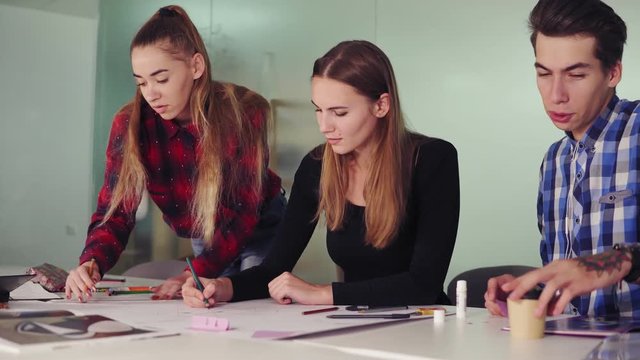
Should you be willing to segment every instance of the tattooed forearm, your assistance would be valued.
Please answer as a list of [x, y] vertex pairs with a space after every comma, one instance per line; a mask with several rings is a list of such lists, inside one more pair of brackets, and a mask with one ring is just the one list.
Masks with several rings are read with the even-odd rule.
[[614, 271], [620, 271], [622, 268], [622, 264], [626, 261], [631, 261], [631, 257], [628, 251], [623, 251], [611, 250], [602, 253], [583, 257], [579, 257], [575, 259], [578, 263], [580, 265], [585, 267], [587, 271], [595, 271], [598, 276], [601, 276], [606, 271], [609, 275]]

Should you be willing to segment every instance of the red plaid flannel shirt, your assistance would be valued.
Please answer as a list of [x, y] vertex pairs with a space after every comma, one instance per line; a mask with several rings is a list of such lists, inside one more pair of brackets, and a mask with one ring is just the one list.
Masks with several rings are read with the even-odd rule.
[[[146, 107], [141, 125], [141, 152], [148, 177], [147, 188], [149, 195], [162, 211], [165, 220], [179, 237], [192, 237], [193, 220], [190, 207], [197, 166], [196, 159], [196, 150], [199, 136], [193, 123], [183, 127], [172, 121], [165, 120]], [[128, 122], [128, 114], [123, 112], [115, 115], [108, 144], [104, 183], [99, 193], [97, 208], [91, 219], [85, 246], [80, 258], [80, 263], [95, 259], [103, 274], [113, 267], [128, 242], [128, 238], [135, 224], [135, 211], [125, 211], [123, 206], [119, 207], [111, 218], [104, 225], [99, 226], [106, 212], [122, 161], [122, 150]], [[239, 198], [232, 203], [222, 200], [218, 208], [213, 244], [193, 261], [195, 272], [200, 276], [215, 277], [237, 257], [259, 220], [259, 211], [262, 204], [278, 195], [281, 187], [281, 179], [269, 169], [261, 198], [257, 198], [248, 191], [241, 191]], [[240, 178], [249, 180], [255, 168], [255, 156], [234, 146], [230, 138], [225, 147], [225, 156], [232, 157], [230, 163], [240, 167], [240, 171], [248, 175]], [[258, 128], [266, 126], [265, 109], [250, 108], [245, 110], [247, 122]], [[249, 189], [248, 183], [239, 189]]]

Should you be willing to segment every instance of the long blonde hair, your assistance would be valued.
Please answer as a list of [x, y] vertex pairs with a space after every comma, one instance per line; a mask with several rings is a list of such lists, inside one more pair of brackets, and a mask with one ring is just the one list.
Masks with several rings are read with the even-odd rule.
[[[400, 102], [393, 69], [387, 56], [375, 45], [366, 41], [342, 41], [314, 63], [313, 76], [332, 79], [350, 85], [360, 93], [373, 101], [377, 101], [383, 93], [388, 93], [390, 101], [390, 108], [384, 119], [380, 119], [372, 139], [374, 143], [369, 171], [365, 182], [364, 197], [366, 204], [365, 212], [366, 242], [376, 248], [383, 248], [389, 245], [397, 235], [405, 217], [409, 190], [411, 183], [412, 163], [411, 159], [416, 145], [414, 138], [406, 129], [400, 106]], [[347, 202], [346, 195], [349, 186], [348, 165], [352, 159], [351, 154], [341, 155], [334, 152], [330, 146], [324, 145], [322, 152], [322, 166], [320, 182], [318, 217], [324, 212], [328, 228], [332, 230], [341, 229], [344, 219]]]
[[[215, 220], [220, 201], [238, 198], [240, 191], [251, 193], [251, 198], [259, 199], [266, 174], [265, 164], [268, 158], [266, 129], [244, 124], [245, 109], [249, 108], [264, 112], [266, 118], [270, 115], [269, 106], [265, 99], [252, 91], [229, 84], [222, 84], [212, 81], [210, 61], [204, 43], [192, 21], [181, 7], [173, 5], [161, 8], [141, 27], [132, 41], [130, 49], [147, 46], [158, 46], [176, 57], [186, 59], [198, 52], [204, 59], [204, 72], [193, 84], [189, 104], [192, 120], [199, 134], [197, 154], [197, 178], [191, 208], [194, 220], [192, 235], [202, 237], [210, 246], [215, 229]], [[110, 204], [102, 223], [107, 221], [122, 204], [127, 211], [133, 211], [141, 196], [146, 184], [147, 176], [142, 160], [139, 142], [141, 122], [144, 108], [149, 108], [139, 88], [130, 103], [121, 110], [130, 114], [123, 152], [123, 159], [117, 183], [112, 193]], [[256, 163], [249, 180], [246, 173], [241, 174], [234, 155], [225, 155], [225, 151], [231, 146], [236, 153], [248, 154]], [[247, 183], [253, 184], [250, 189], [240, 189], [238, 184]]]

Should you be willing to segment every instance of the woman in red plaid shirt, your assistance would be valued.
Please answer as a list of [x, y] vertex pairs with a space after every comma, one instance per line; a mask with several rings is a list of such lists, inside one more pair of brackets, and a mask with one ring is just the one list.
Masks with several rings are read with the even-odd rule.
[[[258, 94], [240, 86], [211, 81], [210, 63], [204, 43], [185, 11], [177, 6], [166, 6], [155, 13], [136, 34], [130, 47], [133, 73], [138, 89], [132, 101], [123, 107], [114, 117], [108, 146], [104, 183], [99, 194], [97, 209], [92, 217], [85, 246], [77, 268], [70, 271], [66, 284], [66, 297], [77, 296], [80, 301], [86, 301], [97, 282], [117, 261], [135, 224], [135, 213], [145, 189], [163, 213], [165, 220], [178, 236], [199, 239], [205, 243], [204, 249], [192, 262], [198, 276], [214, 277], [260, 264], [284, 209], [284, 198], [281, 193], [280, 178], [268, 169], [267, 121], [269, 112], [269, 103]], [[172, 298], [191, 274], [186, 270], [157, 288], [155, 298]]]

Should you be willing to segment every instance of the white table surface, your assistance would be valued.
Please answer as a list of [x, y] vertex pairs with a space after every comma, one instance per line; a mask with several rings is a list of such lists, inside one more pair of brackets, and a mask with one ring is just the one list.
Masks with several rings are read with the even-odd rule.
[[[312, 336], [291, 340], [268, 340], [249, 338], [245, 335], [256, 329], [240, 329], [224, 333], [188, 332], [175, 336], [134, 341], [116, 341], [105, 343], [80, 345], [47, 352], [12, 354], [0, 352], [0, 359], [146, 359], [179, 359], [187, 356], [191, 359], [205, 359], [223, 357], [234, 359], [401, 359], [407, 360], [420, 359], [514, 359], [525, 360], [582, 359], [603, 339], [549, 335], [537, 340], [522, 340], [512, 339], [509, 333], [500, 329], [508, 323], [506, 318], [490, 316], [486, 310], [469, 308], [466, 320], [462, 321], [453, 316], [447, 316], [443, 325], [435, 326], [432, 319], [426, 319], [373, 326], [365, 329], [343, 330], [328, 335]], [[53, 302], [12, 302], [11, 307], [16, 310], [58, 309], [65, 308], [75, 312], [79, 309], [86, 313], [94, 313], [109, 316], [115, 314], [131, 314], [126, 316], [135, 327], [141, 315], [134, 305], [130, 308], [116, 310], [117, 304], [62, 304], [57, 300]], [[170, 316], [181, 318], [183, 312], [191, 311], [178, 301], [173, 301], [173, 306], [166, 302], [158, 302], [158, 311], [166, 309], [181, 312]], [[274, 305], [270, 298], [255, 302], [256, 306], [272, 309]], [[143, 279], [129, 279], [126, 285], [150, 282]], [[224, 312], [224, 305], [216, 310]], [[315, 315], [325, 317], [324, 313]], [[7, 274], [12, 271], [0, 271]]]
[[465, 322], [461, 321], [454, 316], [446, 316], [445, 323], [436, 327], [431, 319], [409, 322], [372, 329], [296, 341], [336, 347], [373, 350], [390, 353], [396, 358], [451, 359], [489, 359], [493, 360], [508, 359], [528, 360], [583, 359], [602, 339], [596, 338], [550, 335], [534, 340], [524, 340], [512, 339], [509, 332], [500, 329], [508, 324], [508, 319], [489, 315], [485, 308], [469, 308]]

